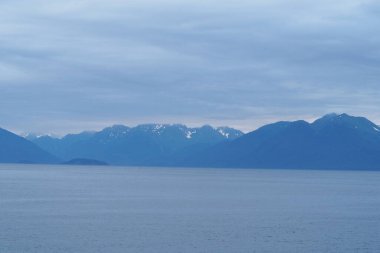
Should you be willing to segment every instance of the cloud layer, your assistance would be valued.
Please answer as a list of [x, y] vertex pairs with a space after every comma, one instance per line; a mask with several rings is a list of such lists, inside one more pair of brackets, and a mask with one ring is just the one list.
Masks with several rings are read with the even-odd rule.
[[362, 115], [380, 123], [380, 85], [380, 5], [376, 1], [344, 0], [331, 1], [277, 0], [258, 1], [142, 0], [137, 1], [117, 0], [102, 1], [98, 0], [66, 1], [21, 0], [17, 1], [0, 1], [0, 125], [19, 132], [36, 131], [61, 133], [100, 128], [113, 123], [135, 124], [149, 122], [186, 123], [194, 126], [206, 123], [234, 126], [247, 131], [272, 121], [303, 118], [310, 119], [332, 111]]

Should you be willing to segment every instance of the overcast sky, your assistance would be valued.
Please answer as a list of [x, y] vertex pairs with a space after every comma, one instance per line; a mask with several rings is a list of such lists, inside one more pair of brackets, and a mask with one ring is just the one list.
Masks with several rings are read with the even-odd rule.
[[142, 123], [182, 123], [194, 126], [206, 124], [231, 126], [247, 131], [272, 121], [303, 119], [311, 120], [330, 112], [343, 112], [367, 117], [380, 124], [380, 2], [361, 0], [276, 0], [214, 0], [59, 0], [0, 0], [0, 126], [16, 132], [63, 133], [97, 129], [117, 123], [133, 126]]

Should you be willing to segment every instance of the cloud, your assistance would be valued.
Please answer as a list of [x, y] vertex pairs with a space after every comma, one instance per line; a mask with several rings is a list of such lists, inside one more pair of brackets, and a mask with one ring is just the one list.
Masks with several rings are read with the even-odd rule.
[[19, 131], [72, 132], [82, 128], [106, 126], [109, 122], [134, 124], [152, 121], [197, 124], [207, 123], [237, 126], [245, 130], [253, 129], [271, 120], [313, 118], [333, 110], [363, 115], [380, 122], [378, 85], [379, 79], [380, 35], [379, 4], [375, 1], [346, 0], [330, 1], [306, 1], [294, 0], [272, 1], [193, 1], [152, 0], [134, 1], [88, 1], [24, 0], [26, 1], [0, 1], [0, 114], [2, 126]]

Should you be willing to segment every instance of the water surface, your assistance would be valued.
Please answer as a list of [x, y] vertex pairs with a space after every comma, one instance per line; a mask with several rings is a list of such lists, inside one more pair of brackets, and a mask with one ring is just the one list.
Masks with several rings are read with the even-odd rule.
[[0, 165], [0, 253], [38, 252], [44, 253], [149, 252], [290, 252], [380, 252], [380, 172], [330, 171], [256, 170], [212, 169], [146, 168], [50, 166], [23, 165]]

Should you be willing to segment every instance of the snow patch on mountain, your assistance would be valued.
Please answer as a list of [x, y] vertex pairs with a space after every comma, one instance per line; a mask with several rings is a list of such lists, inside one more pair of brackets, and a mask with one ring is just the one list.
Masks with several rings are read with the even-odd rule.
[[218, 132], [222, 135], [228, 139], [230, 135], [230, 133], [225, 132], [224, 129], [218, 129]]
[[152, 128], [152, 132], [156, 133], [161, 134], [162, 130], [165, 129], [166, 126], [162, 124], [155, 124], [157, 125], [153, 125]]
[[198, 131], [194, 130], [190, 130], [192, 129], [186, 131], [186, 137], [187, 139], [191, 139], [193, 134], [194, 134]]
[[118, 138], [126, 135], [130, 130], [130, 128], [123, 125], [114, 125], [114, 126], [104, 129], [103, 132], [107, 132], [108, 133], [108, 137], [113, 138]]
[[20, 135], [20, 136], [28, 140], [33, 140], [45, 137], [56, 138], [56, 139], [60, 139], [61, 137], [57, 135], [48, 133], [49, 134], [44, 134], [28, 133], [23, 133], [21, 134]]

